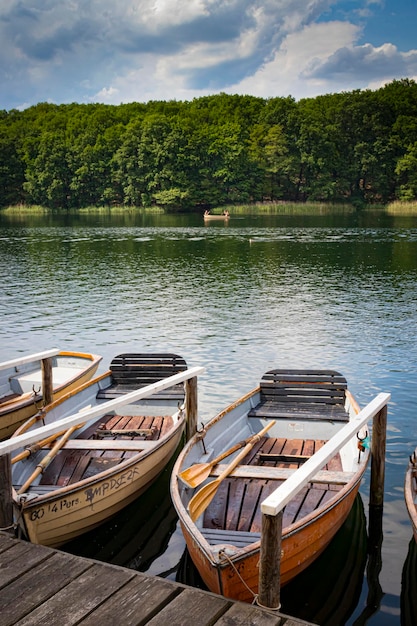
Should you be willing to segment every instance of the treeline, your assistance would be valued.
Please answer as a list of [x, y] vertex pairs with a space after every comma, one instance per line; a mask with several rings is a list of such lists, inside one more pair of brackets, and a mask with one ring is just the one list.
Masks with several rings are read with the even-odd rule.
[[302, 202], [307, 201], [351, 202], [359, 206], [375, 203], [382, 204], [398, 199], [411, 201], [417, 199], [417, 83], [408, 79], [395, 81], [376, 91], [360, 90], [295, 101], [292, 97], [263, 99], [258, 97], [220, 94], [196, 99], [190, 102], [156, 101], [118, 105], [90, 104], [57, 105], [42, 103], [22, 111], [0, 111], [0, 207], [18, 204], [39, 205], [57, 210], [68, 210], [91, 206], [160, 206], [171, 211], [193, 210], [222, 205], [272, 201]]

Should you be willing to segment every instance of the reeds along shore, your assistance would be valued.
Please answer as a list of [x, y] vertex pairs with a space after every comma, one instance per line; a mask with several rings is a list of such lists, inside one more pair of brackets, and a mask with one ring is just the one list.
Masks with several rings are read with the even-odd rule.
[[[417, 215], [417, 201], [403, 202], [397, 201], [384, 205], [370, 205], [357, 209], [352, 203], [338, 204], [319, 202], [298, 203], [280, 201], [276, 202], [269, 202], [213, 208], [212, 215], [221, 214], [226, 208], [232, 216], [259, 215], [277, 215], [281, 214], [290, 215], [315, 215], [348, 214], [358, 212], [380, 212], [381, 214], [410, 216]], [[161, 207], [156, 206], [147, 208], [128, 206], [109, 206], [105, 207], [91, 206], [71, 211], [70, 214], [87, 214], [92, 213], [113, 214], [117, 215], [133, 213], [164, 214], [165, 210]], [[60, 213], [39, 205], [29, 205], [19, 204], [0, 209], [0, 214], [11, 215], [25, 214], [38, 215]]]

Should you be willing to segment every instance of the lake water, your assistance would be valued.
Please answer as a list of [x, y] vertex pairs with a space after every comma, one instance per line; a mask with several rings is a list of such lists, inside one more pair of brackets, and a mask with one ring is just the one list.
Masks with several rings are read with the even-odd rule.
[[[317, 587], [317, 569], [303, 582], [322, 606], [328, 604], [338, 571], [346, 605], [344, 616], [322, 616], [320, 623], [389, 625], [402, 623], [410, 623], [410, 585], [417, 576], [411, 530], [403, 499], [403, 483], [408, 457], [417, 444], [417, 220], [368, 214], [361, 216], [273, 217], [233, 217], [229, 223], [203, 224], [200, 216], [98, 216], [15, 218], [0, 217], [0, 361], [53, 347], [103, 354], [102, 372], [117, 353], [132, 351], [172, 351], [184, 356], [189, 366], [205, 366], [205, 374], [198, 379], [199, 419], [202, 423], [257, 384], [264, 372], [275, 367], [336, 369], [346, 376], [351, 390], [363, 407], [380, 392], [392, 393], [388, 416], [385, 493], [381, 568], [372, 569], [367, 568], [364, 517], [368, 515], [369, 474], [361, 489], [361, 498], [347, 527], [327, 555], [323, 567], [330, 579]], [[184, 544], [168, 496], [167, 472], [142, 502], [69, 549], [172, 578], [192, 575], [192, 568], [184, 559]], [[282, 609], [298, 610], [303, 600], [292, 601], [289, 592]], [[308, 620], [319, 615], [318, 608], [306, 606], [301, 616]], [[353, 565], [348, 581], [343, 580], [353, 553], [361, 555]]]

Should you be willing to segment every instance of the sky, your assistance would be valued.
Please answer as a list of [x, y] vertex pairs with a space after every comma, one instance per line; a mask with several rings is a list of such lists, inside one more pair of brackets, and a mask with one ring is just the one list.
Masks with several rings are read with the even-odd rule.
[[417, 80], [417, 0], [0, 0], [0, 110], [23, 109], [41, 102], [62, 103], [102, 103], [115, 104], [156, 100], [189, 100], [219, 93], [252, 95], [264, 98], [291, 96], [296, 99], [358, 89], [378, 89], [394, 79], [408, 78]]

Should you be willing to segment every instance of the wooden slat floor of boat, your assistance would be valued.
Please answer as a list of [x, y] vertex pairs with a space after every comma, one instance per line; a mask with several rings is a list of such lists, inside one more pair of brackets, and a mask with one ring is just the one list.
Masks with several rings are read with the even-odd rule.
[[256, 626], [312, 626], [310, 623], [252, 605], [233, 601], [211, 593], [157, 577], [152, 577], [129, 569], [76, 556], [53, 549], [12, 538], [0, 531], [0, 601], [2, 626], [54, 626], [58, 623], [62, 626], [97, 626], [113, 626], [118, 623], [127, 626], [193, 626], [197, 623], [201, 626], [243, 626], [249, 624]]
[[[133, 451], [100, 450], [95, 448], [82, 450], [61, 450], [45, 470], [40, 481], [40, 486], [47, 485], [63, 487], [94, 475], [118, 464], [138, 453]], [[140, 429], [152, 429], [153, 435], [134, 435], [130, 434], [126, 436], [106, 434], [105, 441], [109, 441], [109, 438], [139, 441], [154, 441], [159, 439], [169, 431], [173, 425], [172, 416], [128, 416], [106, 415], [78, 435], [75, 439], [92, 440], [96, 443], [102, 434], [112, 430], [122, 430], [130, 431]]]
[[[260, 533], [262, 521], [260, 503], [285, 481], [276, 479], [240, 478], [230, 476], [221, 482], [215, 496], [205, 511], [203, 521], [203, 533], [207, 536], [210, 543], [224, 543], [243, 542], [233, 533]], [[313, 454], [324, 445], [325, 441], [263, 437], [242, 460], [241, 466], [256, 466], [297, 469], [304, 460], [297, 462], [286, 462], [274, 460], [259, 460], [260, 454], [288, 455], [305, 457]], [[332, 483], [319, 483], [311, 482], [298, 493], [286, 506], [283, 513], [283, 526], [285, 527], [303, 518], [335, 495], [335, 491], [342, 489], [343, 485]], [[339, 453], [323, 469], [330, 472], [343, 470]], [[222, 537], [206, 531], [217, 529], [230, 532], [230, 541], [222, 541]], [[246, 544], [255, 541], [248, 534]]]

